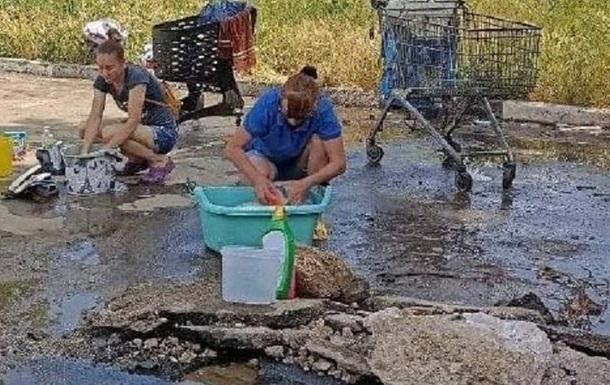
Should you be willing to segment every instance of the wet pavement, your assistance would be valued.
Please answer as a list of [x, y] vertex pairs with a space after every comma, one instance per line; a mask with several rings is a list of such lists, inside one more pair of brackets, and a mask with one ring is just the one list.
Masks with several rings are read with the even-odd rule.
[[[610, 241], [604, 234], [610, 206], [610, 184], [604, 171], [585, 165], [535, 160], [520, 164], [513, 190], [507, 193], [501, 189], [501, 170], [492, 163], [469, 166], [474, 178], [473, 193], [467, 196], [456, 193], [453, 184], [453, 172], [442, 168], [436, 154], [425, 141], [412, 139], [385, 144], [386, 156], [379, 167], [369, 166], [362, 148], [350, 149], [348, 173], [334, 184], [333, 204], [325, 217], [331, 231], [330, 240], [324, 245], [342, 255], [357, 272], [366, 276], [377, 292], [474, 305], [490, 305], [511, 300], [530, 292], [537, 294], [558, 320], [599, 333], [610, 334], [607, 309]], [[207, 278], [215, 257], [202, 246], [198, 215], [194, 207], [130, 214], [115, 208], [139, 190], [135, 189], [81, 223], [90, 225], [99, 222], [98, 233], [75, 233], [52, 253], [47, 266], [47, 278], [40, 286], [46, 301], [53, 334], [58, 335], [75, 330], [82, 312], [102, 303], [106, 296], [137, 283], [171, 281], [185, 282]], [[43, 361], [33, 368], [42, 372], [59, 370], [55, 361]], [[162, 384], [151, 378], [132, 377], [126, 384]], [[17, 372], [5, 379], [7, 385], [22, 382]], [[76, 362], [69, 370], [91, 372]], [[121, 374], [112, 372], [101, 377], [110, 380]]]
[[[379, 167], [368, 167], [363, 150], [351, 152], [349, 175], [336, 184], [333, 206], [327, 217], [333, 230], [328, 247], [339, 250], [356, 270], [366, 275], [378, 291], [433, 300], [478, 305], [491, 305], [533, 292], [539, 296], [558, 318], [599, 333], [610, 334], [610, 328], [605, 321], [610, 315], [607, 310], [610, 240], [605, 235], [610, 209], [610, 182], [605, 171], [587, 165], [533, 160], [519, 165], [513, 190], [503, 191], [501, 187], [502, 170], [495, 163], [469, 165], [474, 179], [473, 193], [467, 196], [457, 193], [453, 186], [453, 172], [440, 167], [440, 163], [426, 142], [412, 141], [385, 145], [386, 155]], [[578, 293], [584, 293], [593, 303], [590, 309], [570, 309]]]
[[[512, 190], [505, 192], [501, 187], [502, 170], [494, 163], [468, 165], [474, 179], [473, 193], [466, 195], [455, 193], [453, 172], [442, 168], [441, 161], [428, 142], [418, 137], [382, 142], [386, 155], [379, 167], [368, 166], [362, 144], [349, 146], [348, 172], [333, 184], [333, 203], [324, 218], [332, 233], [324, 245], [343, 256], [350, 266], [370, 280], [374, 291], [472, 305], [502, 304], [531, 292], [537, 294], [560, 322], [610, 335], [608, 300], [610, 269], [610, 240], [606, 235], [610, 210], [610, 184], [607, 170], [583, 164], [550, 160], [523, 152], [518, 157], [517, 177]], [[129, 185], [129, 192], [84, 198], [63, 195], [49, 204], [14, 201], [0, 202], [0, 241], [3, 247], [0, 262], [0, 347], [18, 343], [29, 329], [40, 329], [54, 337], [66, 337], [77, 328], [84, 312], [102, 304], [108, 297], [138, 283], [217, 281], [218, 258], [203, 248], [199, 216], [180, 186], [188, 176], [201, 184], [231, 184], [236, 180], [231, 168], [219, 155], [223, 137], [232, 129], [232, 119], [211, 118], [188, 130], [176, 157], [177, 171], [167, 187], [151, 189]], [[95, 375], [101, 384], [165, 384], [159, 378], [131, 376], [111, 368], [93, 368], [82, 362], [46, 358], [19, 366], [0, 361], [0, 370], [9, 369], [4, 384], [72, 384]], [[82, 105], [68, 116], [52, 121], [67, 129], [57, 136], [70, 138], [76, 121], [86, 110]], [[35, 133], [46, 121], [19, 113], [15, 122], [0, 121], [0, 127], [31, 124]], [[365, 133], [347, 112], [345, 116], [353, 120], [345, 127], [351, 143], [358, 143]], [[278, 374], [268, 376], [266, 384], [280, 383], [289, 376], [282, 365]], [[310, 385], [316, 384], [310, 377], [295, 381]], [[57, 109], [51, 105], [45, 107], [48, 114]], [[364, 130], [369, 129], [371, 121], [364, 121]]]

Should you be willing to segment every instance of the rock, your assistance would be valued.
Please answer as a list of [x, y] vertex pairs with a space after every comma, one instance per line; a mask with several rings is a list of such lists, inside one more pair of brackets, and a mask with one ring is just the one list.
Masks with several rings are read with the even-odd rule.
[[604, 358], [598, 357], [590, 357], [582, 353], [573, 350], [564, 346], [558, 346], [557, 352], [554, 356], [550, 367], [542, 383], [544, 385], [605, 385], [610, 384], [610, 361]]
[[351, 384], [355, 383], [357, 379], [356, 377], [349, 374], [350, 373], [346, 373], [342, 375], [341, 379], [344, 383]]
[[291, 356], [287, 356], [281, 361], [285, 364], [290, 365], [295, 363], [295, 361], [293, 357]]
[[283, 344], [288, 346], [293, 349], [299, 350], [303, 348], [304, 343], [307, 338], [309, 338], [309, 330], [293, 329], [286, 329], [282, 331], [282, 338]]
[[190, 340], [197, 340], [218, 348], [239, 349], [248, 349], [261, 350], [266, 347], [279, 344], [282, 340], [282, 332], [265, 327], [245, 327], [236, 329], [234, 328], [211, 326], [180, 326], [176, 328]]
[[342, 375], [341, 371], [336, 369], [330, 369], [327, 374], [332, 377], [337, 378], [335, 379], [340, 379]]
[[258, 369], [259, 365], [259, 360], [255, 358], [253, 358], [248, 361], [246, 365], [251, 368], [256, 369]]
[[121, 343], [121, 339], [119, 335], [115, 333], [113, 333], [108, 339], [108, 345], [111, 346], [117, 345]]
[[362, 322], [363, 318], [359, 316], [350, 315], [342, 313], [337, 314], [329, 314], [324, 317], [325, 322], [331, 327], [336, 330], [343, 330], [344, 328], [348, 328], [352, 331], [357, 333], [363, 330]]
[[189, 364], [198, 356], [194, 353], [189, 351], [185, 351], [185, 352], [181, 354], [179, 358], [179, 362], [183, 364]]
[[199, 353], [201, 350], [201, 345], [195, 343], [190, 346], [190, 349], [194, 352]]
[[324, 359], [320, 359], [315, 362], [313, 366], [313, 369], [318, 371], [325, 372], [332, 368], [333, 364], [330, 362]]
[[218, 355], [216, 351], [208, 348], [206, 348], [202, 354], [201, 354], [203, 358], [213, 359], [217, 358], [217, 354]]
[[360, 302], [366, 299], [369, 295], [369, 286], [367, 281], [360, 277], [356, 276], [339, 256], [329, 251], [307, 246], [298, 246], [296, 256], [296, 273], [299, 278], [297, 281], [297, 291], [300, 297], [309, 298], [324, 298], [339, 301], [345, 303]]
[[270, 346], [265, 348], [264, 350], [265, 354], [271, 357], [280, 359], [284, 357], [284, 347], [280, 345], [275, 345], [277, 346]]
[[341, 335], [334, 335], [329, 338], [329, 343], [336, 347], [348, 347], [353, 344], [354, 341], [352, 339], [348, 339], [348, 338]]
[[343, 327], [342, 333], [341, 333], [344, 338], [350, 339], [354, 337], [354, 335], [351, 328], [347, 327], [345, 327], [344, 329]]
[[132, 342], [134, 346], [138, 349], [141, 349], [143, 344], [143, 343], [142, 339], [137, 338], [132, 341]]
[[155, 348], [159, 346], [159, 343], [157, 339], [152, 338], [150, 339], [146, 339], [148, 340], [144, 341], [144, 349], [149, 350]]
[[540, 385], [545, 371], [552, 357], [552, 346], [546, 335], [534, 324], [522, 321], [505, 321], [482, 313], [464, 314], [459, 317], [447, 315], [417, 316], [410, 315], [408, 311], [393, 308], [372, 315], [365, 320], [365, 326], [371, 331], [374, 347], [367, 361], [372, 371], [383, 383], [406, 385], [442, 385], [474, 383], [478, 385], [510, 385], [517, 384]]
[[546, 321], [546, 322], [551, 323], [555, 320], [552, 314], [548, 309], [540, 298], [535, 294], [530, 292], [526, 294], [521, 297], [513, 299], [506, 304], [507, 307], [516, 307], [534, 310], [538, 311]]
[[150, 360], [145, 360], [147, 361], [139, 362], [136, 364], [136, 368], [140, 368], [146, 370], [151, 370], [155, 369], [158, 365], [154, 362]]
[[27, 337], [34, 341], [41, 341], [46, 339], [50, 337], [50, 335], [45, 331], [40, 329], [37, 329], [30, 331], [27, 333]]
[[316, 355], [330, 360], [335, 362], [337, 366], [355, 374], [366, 375], [370, 373], [370, 369], [364, 357], [348, 350], [333, 346], [329, 346], [323, 342], [316, 343], [312, 342], [308, 342], [305, 347], [312, 353]]

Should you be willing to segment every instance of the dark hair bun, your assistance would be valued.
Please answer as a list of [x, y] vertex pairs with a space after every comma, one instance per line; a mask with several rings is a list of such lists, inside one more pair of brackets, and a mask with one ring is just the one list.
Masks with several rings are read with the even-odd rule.
[[107, 32], [107, 37], [109, 40], [113, 40], [117, 42], [122, 42], [122, 36], [119, 31], [115, 28], [109, 28]]
[[318, 78], [317, 70], [316, 67], [312, 66], [305, 66], [301, 69], [300, 73], [308, 76], [313, 78], [317, 80]]

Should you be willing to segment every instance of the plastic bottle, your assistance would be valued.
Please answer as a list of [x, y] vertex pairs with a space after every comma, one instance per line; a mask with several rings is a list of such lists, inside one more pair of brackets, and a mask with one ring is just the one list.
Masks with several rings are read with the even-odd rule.
[[53, 142], [54, 140], [53, 135], [50, 131], [50, 127], [48, 126], [43, 127], [42, 145], [43, 149], [48, 149], [52, 147], [54, 143]]
[[269, 228], [262, 237], [263, 248], [267, 250], [280, 250], [282, 253], [282, 258], [276, 292], [276, 299], [281, 300], [292, 299], [296, 297], [295, 262], [296, 244], [294, 236], [287, 220], [286, 209], [282, 206], [276, 206], [273, 215], [271, 223]]

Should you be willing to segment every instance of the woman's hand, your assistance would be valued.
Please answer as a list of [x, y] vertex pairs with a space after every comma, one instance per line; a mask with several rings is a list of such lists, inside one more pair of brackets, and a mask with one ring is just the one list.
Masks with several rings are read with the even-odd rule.
[[293, 205], [301, 204], [304, 201], [307, 194], [310, 186], [306, 182], [302, 180], [294, 180], [292, 181], [288, 181], [281, 184], [286, 189], [287, 193], [287, 203]]
[[260, 178], [262, 179], [253, 185], [255, 189], [258, 201], [262, 204], [267, 205], [282, 205], [282, 194], [273, 183], [273, 182], [265, 178], [266, 179]]

